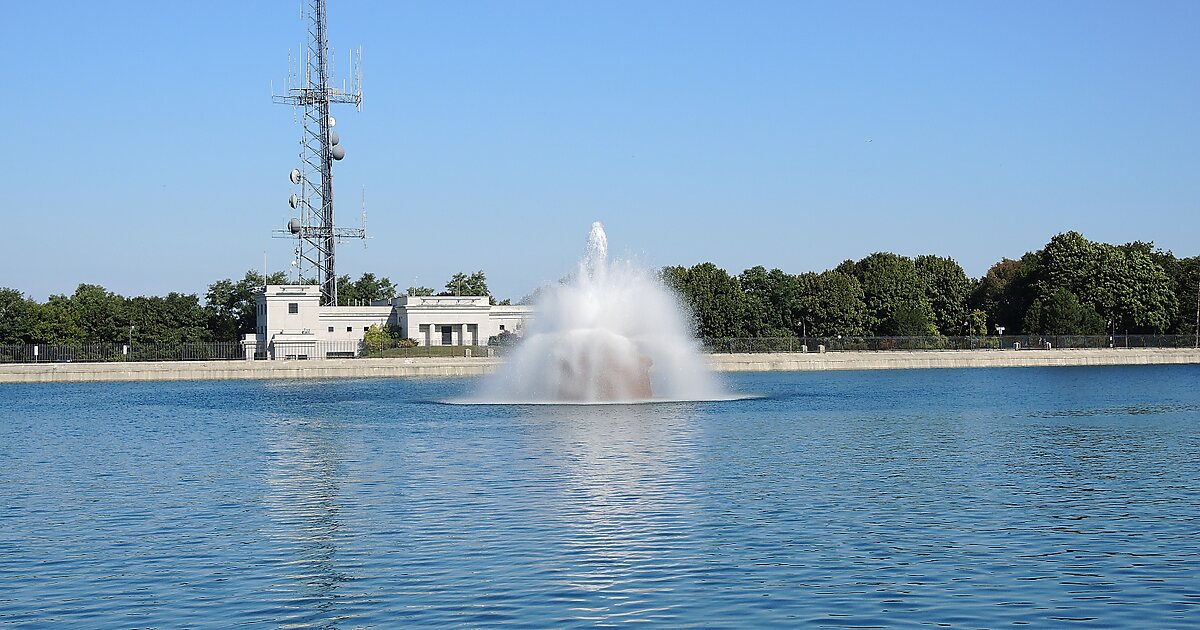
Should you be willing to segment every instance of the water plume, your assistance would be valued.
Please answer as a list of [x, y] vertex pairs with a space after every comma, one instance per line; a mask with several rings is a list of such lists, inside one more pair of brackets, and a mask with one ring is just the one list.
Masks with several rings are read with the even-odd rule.
[[588, 237], [586, 251], [575, 273], [558, 286], [547, 288], [537, 302], [534, 318], [509, 360], [484, 382], [477, 402], [532, 403], [621, 403], [672, 400], [712, 400], [732, 398], [715, 376], [711, 373], [690, 330], [689, 319], [677, 296], [653, 272], [626, 261], [609, 262], [607, 237], [601, 223], [594, 222]]

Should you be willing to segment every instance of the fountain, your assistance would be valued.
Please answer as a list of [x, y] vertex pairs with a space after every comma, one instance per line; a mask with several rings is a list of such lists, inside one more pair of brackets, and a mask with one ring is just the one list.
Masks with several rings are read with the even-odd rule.
[[477, 402], [516, 403], [596, 403], [730, 399], [730, 394], [708, 370], [679, 299], [654, 273], [626, 261], [609, 262], [607, 237], [600, 222], [592, 223], [585, 254], [573, 275], [558, 286], [546, 289], [537, 304], [537, 314], [509, 361], [483, 383]]

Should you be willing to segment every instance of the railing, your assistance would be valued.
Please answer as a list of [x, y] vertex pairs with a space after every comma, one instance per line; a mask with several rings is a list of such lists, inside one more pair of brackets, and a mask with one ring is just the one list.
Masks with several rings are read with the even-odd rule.
[[56, 363], [89, 362], [153, 361], [224, 360], [245, 359], [242, 343], [236, 342], [140, 343], [131, 344], [118, 343], [54, 344], [0, 345], [0, 363]]
[[[388, 341], [383, 344], [349, 341], [311, 341], [275, 342], [259, 346], [237, 342], [157, 343], [117, 343], [0, 345], [0, 363], [45, 363], [155, 361], [241, 360], [251, 359], [306, 360], [345, 358], [474, 357], [504, 357], [517, 345], [483, 346], [409, 346], [399, 341]], [[963, 337], [823, 337], [723, 338], [702, 340], [702, 347], [709, 353], [746, 353], [819, 352], [858, 351], [999, 349], [1040, 350], [1070, 348], [1189, 348], [1195, 346], [1195, 337], [1190, 335], [1119, 335], [1112, 336], [1022, 335]]]
[[294, 342], [276, 342], [259, 347], [253, 343], [246, 345], [240, 342], [158, 343], [107, 343], [0, 345], [0, 363], [63, 363], [149, 361], [179, 361], [269, 359], [308, 360], [333, 358], [474, 357], [497, 356], [507, 348], [482, 346], [429, 346], [407, 347], [393, 341], [380, 345], [349, 341]]
[[802, 337], [762, 338], [720, 338], [703, 340], [703, 347], [710, 353], [818, 352], [823, 345], [825, 351], [954, 350], [979, 349], [1007, 349], [1038, 350], [1068, 348], [1182, 348], [1195, 346], [1195, 338], [1190, 335], [1112, 335], [1037, 335], [902, 337]]
[[[504, 349], [480, 345], [451, 345], [409, 346], [396, 341], [390, 341], [383, 344], [365, 342], [358, 345], [357, 354], [352, 358], [397, 358], [420, 357], [479, 357], [498, 356]], [[344, 342], [327, 342], [332, 345], [324, 347], [326, 357], [331, 358], [343, 357], [350, 358], [348, 349], [337, 344]]]

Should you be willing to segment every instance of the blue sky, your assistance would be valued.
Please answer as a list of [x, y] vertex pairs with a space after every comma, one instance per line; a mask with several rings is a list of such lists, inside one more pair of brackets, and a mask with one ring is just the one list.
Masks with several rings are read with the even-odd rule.
[[[396, 284], [440, 287], [453, 272], [485, 269], [495, 295], [515, 298], [568, 272], [581, 252], [591, 220], [606, 222], [612, 252], [653, 266], [711, 261], [735, 273], [756, 263], [799, 274], [878, 251], [954, 256], [975, 277], [995, 261], [1040, 247], [1055, 233], [1073, 228], [1098, 241], [1146, 240], [1184, 256], [1200, 253], [1200, 2], [749, 2], [357, 2], [330, 0], [330, 34], [340, 78], [352, 46], [364, 47], [365, 110], [343, 107], [335, 114], [347, 157], [334, 171], [339, 224], [356, 225], [364, 187], [372, 241], [340, 246], [338, 273], [388, 275]], [[264, 251], [272, 271], [289, 268], [291, 244], [270, 236], [286, 222], [299, 130], [288, 107], [270, 103], [271, 82], [283, 84], [289, 50], [299, 50], [306, 32], [295, 2], [18, 3], [6, 8], [9, 29], [0, 41], [9, 87], [4, 113], [10, 150], [0, 154], [5, 245], [0, 251], [0, 283], [42, 299], [90, 281], [127, 295], [204, 291], [209, 282], [262, 267]]]

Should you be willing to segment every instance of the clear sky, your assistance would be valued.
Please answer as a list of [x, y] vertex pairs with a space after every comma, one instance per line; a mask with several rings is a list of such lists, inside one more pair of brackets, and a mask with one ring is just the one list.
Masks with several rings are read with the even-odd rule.
[[[485, 269], [495, 295], [516, 298], [572, 269], [593, 220], [605, 221], [612, 251], [654, 266], [711, 261], [735, 273], [758, 263], [795, 273], [825, 269], [876, 251], [953, 256], [975, 277], [997, 260], [1038, 248], [1057, 232], [1073, 229], [1102, 242], [1145, 240], [1190, 257], [1200, 248], [1200, 2], [645, 2], [329, 2], [329, 27], [340, 79], [353, 46], [364, 47], [365, 110], [343, 107], [335, 113], [347, 158], [334, 169], [339, 224], [356, 226], [364, 187], [372, 241], [343, 243], [338, 254], [339, 274], [387, 274], [401, 289], [415, 283], [439, 288], [453, 272]], [[300, 131], [289, 107], [270, 103], [271, 82], [283, 84], [289, 50], [298, 51], [306, 34], [296, 0], [282, 2], [8, 2], [1, 49], [8, 88], [3, 111], [8, 149], [0, 154], [2, 232], [0, 283], [42, 299], [89, 281], [127, 295], [204, 291], [209, 282], [253, 269], [287, 270], [292, 244], [270, 236], [285, 224]]]

